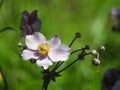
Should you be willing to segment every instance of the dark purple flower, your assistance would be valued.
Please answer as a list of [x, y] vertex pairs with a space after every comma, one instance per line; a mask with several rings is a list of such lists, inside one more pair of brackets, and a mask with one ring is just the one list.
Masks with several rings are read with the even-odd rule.
[[114, 90], [112, 88], [114, 87], [115, 83], [119, 80], [120, 76], [119, 70], [115, 69], [108, 69], [105, 73], [103, 77], [102, 84], [102, 89], [100, 90]]
[[41, 27], [41, 22], [39, 18], [38, 20], [37, 11], [38, 10], [34, 10], [30, 15], [27, 11], [23, 11], [22, 15], [21, 24], [20, 29], [21, 27], [22, 32], [21, 35], [22, 33], [22, 38], [23, 38], [27, 35], [31, 35], [35, 32], [39, 32], [39, 31]]

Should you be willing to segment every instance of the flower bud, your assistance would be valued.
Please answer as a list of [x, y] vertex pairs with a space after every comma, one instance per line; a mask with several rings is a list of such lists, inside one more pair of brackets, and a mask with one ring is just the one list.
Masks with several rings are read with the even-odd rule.
[[23, 46], [21, 42], [19, 42], [18, 45], [18, 47], [22, 47]]
[[82, 37], [80, 36], [82, 35], [78, 32], [74, 34], [76, 35], [75, 36], [78, 38]]
[[105, 47], [103, 46], [101, 46], [100, 49], [101, 51], [105, 51]]
[[37, 10], [33, 10], [35, 11], [32, 11], [32, 13], [27, 12], [29, 11], [24, 11], [22, 12], [21, 25], [20, 24], [21, 31], [21, 35], [24, 40], [26, 36], [27, 35], [31, 35], [35, 33], [35, 32], [39, 32], [41, 28], [41, 21], [38, 17], [37, 12]]
[[32, 64], [36, 63], [36, 60], [34, 59], [30, 59], [30, 61]]
[[100, 60], [96, 58], [95, 57], [92, 61], [92, 63], [95, 67], [96, 66], [100, 65]]
[[80, 60], [84, 60], [85, 58], [84, 54], [85, 56], [85, 52], [82, 53], [81, 52], [78, 56], [78, 57]]
[[89, 47], [91, 46], [87, 45], [86, 44], [85, 49], [89, 50], [91, 48]]
[[97, 55], [99, 53], [95, 50], [93, 50], [90, 52], [94, 55]]

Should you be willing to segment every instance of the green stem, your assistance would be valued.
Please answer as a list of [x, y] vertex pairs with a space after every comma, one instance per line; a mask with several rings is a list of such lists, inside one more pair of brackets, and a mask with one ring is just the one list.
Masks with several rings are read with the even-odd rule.
[[77, 59], [64, 68], [61, 70], [56, 73], [60, 73], [65, 70], [72, 65], [79, 60], [79, 58]]
[[[62, 63], [60, 60], [53, 69], [52, 71], [54, 71], [58, 68], [63, 64], [63, 60]], [[80, 49], [76, 50], [72, 52], [71, 51], [71, 55], [76, 52], [83, 50], [84, 49]]]
[[54, 72], [59, 66], [61, 62], [59, 61], [53, 69], [52, 71]]
[[[62, 72], [72, 65], [80, 59], [78, 58], [75, 60], [67, 66], [61, 70], [57, 72], [58, 74]], [[82, 56], [85, 56], [91, 54], [91, 52], [89, 53], [87, 53]]]
[[43, 70], [44, 74], [43, 80], [45, 81], [43, 81], [42, 90], [47, 90], [48, 86], [50, 82], [49, 70], [48, 69], [44, 71]]
[[74, 38], [70, 44], [69, 47], [71, 47], [76, 39], [78, 37], [74, 37]]
[[11, 27], [7, 27], [0, 29], [0, 33], [1, 33], [7, 30], [13, 30], [13, 28]]
[[50, 84], [50, 79], [46, 80], [45, 81], [44, 79], [43, 84], [42, 90], [47, 90], [48, 88], [49, 82]]
[[76, 52], [83, 50], [84, 49], [80, 49], [76, 50], [72, 52], [71, 51], [71, 55]]

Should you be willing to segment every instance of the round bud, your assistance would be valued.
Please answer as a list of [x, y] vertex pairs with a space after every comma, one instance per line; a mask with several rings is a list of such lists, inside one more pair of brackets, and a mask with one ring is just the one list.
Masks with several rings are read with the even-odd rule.
[[88, 50], [91, 48], [89, 47], [91, 46], [87, 45], [84, 47]]
[[101, 51], [105, 51], [105, 47], [103, 46], [101, 46], [100, 49]]
[[100, 65], [100, 60], [96, 58], [95, 57], [92, 61], [92, 63], [95, 67], [96, 66]]
[[34, 59], [30, 59], [30, 61], [32, 64], [36, 63], [36, 60]]
[[78, 57], [80, 60], [84, 60], [85, 58], [84, 54], [86, 53], [84, 51], [82, 54], [81, 52], [78, 56]]
[[18, 47], [22, 47], [23, 46], [21, 42], [19, 42], [18, 45]]
[[80, 36], [82, 35], [78, 32], [74, 34], [76, 35], [75, 36], [78, 38], [82, 37]]
[[97, 55], [99, 53], [95, 50], [93, 50], [90, 52], [94, 55]]

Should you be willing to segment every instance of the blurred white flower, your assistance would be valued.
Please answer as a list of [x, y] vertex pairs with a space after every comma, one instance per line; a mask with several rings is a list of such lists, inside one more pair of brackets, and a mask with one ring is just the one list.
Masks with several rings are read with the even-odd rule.
[[63, 44], [62, 45], [60, 39], [57, 35], [50, 40], [51, 41], [46, 41], [46, 39], [43, 34], [39, 33], [40, 32], [36, 32], [32, 35], [27, 35], [25, 40], [27, 48], [22, 51], [21, 55], [24, 60], [36, 59], [36, 62], [38, 66], [42, 66], [44, 69], [48, 69], [49, 66], [53, 64], [53, 62], [64, 61], [66, 61], [68, 59], [71, 52], [71, 49], [67, 46]]

